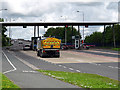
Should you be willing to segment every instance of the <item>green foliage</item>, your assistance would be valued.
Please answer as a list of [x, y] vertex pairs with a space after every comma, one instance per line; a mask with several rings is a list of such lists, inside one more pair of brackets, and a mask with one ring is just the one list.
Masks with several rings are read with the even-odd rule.
[[[10, 38], [7, 37], [7, 35], [5, 35], [6, 30], [7, 31], [6, 27], [2, 26], [2, 28], [0, 28], [0, 30], [2, 33], [2, 46], [8, 46], [10, 44], [8, 43]], [[0, 22], [3, 22], [5, 20], [1, 18], [0, 17]]]
[[100, 32], [95, 32], [89, 36], [86, 36], [85, 41], [87, 43], [94, 43], [101, 44], [102, 42], [102, 33]]
[[[105, 33], [105, 44], [113, 44], [113, 27], [111, 26], [107, 26], [105, 32], [102, 33]], [[120, 45], [120, 25], [116, 25], [114, 26], [115, 36], [115, 41], [117, 45]]]
[[[113, 46], [113, 26], [107, 26], [104, 32], [100, 33], [102, 32], [95, 32], [89, 36], [86, 36], [85, 38], [85, 42], [88, 43], [94, 43], [101, 44], [102, 46], [103, 40], [103, 34], [104, 36], [104, 44], [107, 46]], [[114, 27], [115, 35], [115, 39], [117, 46], [120, 45], [120, 25], [115, 25]]]
[[[4, 75], [0, 73], [0, 78], [2, 78], [0, 82], [0, 88], [6, 89], [11, 88], [12, 88], [12, 90], [15, 88], [19, 88], [16, 90], [22, 90], [20, 88], [11, 81]], [[1, 81], [2, 81], [2, 82], [1, 83]], [[2, 87], [1, 88], [1, 86], [2, 86]]]
[[[59, 38], [63, 41], [61, 42], [65, 42], [65, 31], [66, 29], [67, 37], [67, 43], [71, 43], [72, 39], [72, 27], [66, 27], [68, 28], [63, 27], [59, 27], [53, 28], [54, 27], [50, 28], [49, 28], [45, 34], [44, 36], [47, 37], [51, 35], [52, 36], [54, 36]], [[74, 28], [73, 29], [73, 36], [78, 35], [80, 35], [81, 38], [81, 35], [77, 33], [79, 32]]]
[[112, 50], [119, 51], [120, 51], [120, 48], [112, 48]]
[[81, 73], [69, 72], [57, 71], [43, 70], [38, 70], [38, 71], [43, 73], [44, 74], [60, 80], [70, 83], [74, 85], [76, 85], [83, 88], [116, 88], [117, 90], [119, 83], [119, 81], [112, 79], [111, 79], [107, 77], [102, 76], [95, 74]]
[[0, 18], [0, 22], [4, 22], [4, 19], [2, 18]]

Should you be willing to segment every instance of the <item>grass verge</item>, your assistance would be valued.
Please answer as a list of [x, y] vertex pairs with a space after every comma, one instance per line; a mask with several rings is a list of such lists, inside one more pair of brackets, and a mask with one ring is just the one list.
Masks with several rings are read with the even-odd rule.
[[59, 80], [61, 80], [65, 82], [67, 82], [71, 84], [76, 85], [83, 88], [118, 88], [120, 82], [116, 80], [111, 79], [107, 77], [105, 77], [98, 75], [94, 74], [82, 73], [66, 72], [61, 71], [57, 71], [43, 70], [36, 70], [46, 75], [50, 76]]
[[119, 51], [120, 51], [120, 48], [112, 48], [112, 50]]
[[[0, 90], [2, 88], [4, 90], [9, 88], [10, 89], [11, 88], [13, 90], [17, 90], [15, 89], [20, 90], [20, 87], [16, 85], [4, 75], [0, 73], [0, 81], [1, 79], [0, 84]], [[2, 81], [2, 82], [1, 83], [1, 81]]]

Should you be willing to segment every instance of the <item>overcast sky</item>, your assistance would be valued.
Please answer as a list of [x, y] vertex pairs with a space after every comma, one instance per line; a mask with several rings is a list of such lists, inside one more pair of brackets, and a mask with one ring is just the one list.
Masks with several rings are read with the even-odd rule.
[[[2, 17], [6, 20], [4, 21], [10, 22], [10, 18], [11, 20], [11, 22], [50, 22], [54, 21], [61, 22], [70, 22], [68, 21], [74, 22], [78, 22], [83, 21], [83, 14], [82, 14], [84, 11], [84, 21], [118, 21], [118, 1], [120, 0], [99, 0], [99, 3], [98, 0], [84, 0], [84, 3], [83, 0], [33, 0], [35, 1], [31, 0], [3, 0], [1, 1], [0, 2], [0, 9], [9, 9], [5, 11], [5, 10], [0, 11], [0, 17]], [[24, 28], [20, 27], [11, 27], [11, 37], [15, 39], [20, 38], [27, 39], [31, 40], [30, 39], [33, 35], [33, 27]], [[93, 27], [89, 26], [89, 28], [85, 28], [85, 36], [88, 35], [89, 35], [95, 31], [103, 31], [103, 26], [99, 27]], [[48, 29], [45, 29], [42, 27], [40, 27], [40, 35], [44, 34], [44, 32]], [[81, 26], [81, 36], [83, 32], [82, 30], [83, 30]], [[81, 12], [76, 12], [79, 10]], [[8, 35], [8, 32], [5, 33]]]

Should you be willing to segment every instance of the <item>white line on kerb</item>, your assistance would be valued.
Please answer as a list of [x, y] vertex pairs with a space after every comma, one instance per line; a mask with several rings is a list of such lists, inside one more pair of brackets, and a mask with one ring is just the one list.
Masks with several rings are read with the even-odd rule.
[[80, 70], [76, 70], [78, 72], [82, 72]]
[[63, 65], [57, 65], [61, 67]]
[[69, 68], [71, 70], [75, 70], [73, 68]]
[[4, 74], [10, 72], [17, 70], [17, 69], [8, 58], [6, 54], [2, 51], [7, 60], [14, 69], [12, 70], [6, 71], [2, 73]]
[[64, 66], [63, 66], [63, 68], [68, 68]]

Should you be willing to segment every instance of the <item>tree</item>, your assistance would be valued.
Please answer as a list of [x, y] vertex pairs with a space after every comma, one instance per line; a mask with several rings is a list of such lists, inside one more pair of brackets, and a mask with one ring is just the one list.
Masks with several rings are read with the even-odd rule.
[[[0, 37], [2, 37], [2, 46], [6, 46], [10, 43], [8, 43], [10, 39], [10, 38], [7, 37], [7, 35], [5, 35], [5, 33], [7, 30], [5, 26], [1, 26], [3, 27], [0, 27], [0, 30], [2, 34], [0, 34], [1, 35], [3, 36], [1, 36]], [[1, 18], [0, 17], [0, 22], [3, 22], [5, 20]]]
[[54, 36], [61, 39], [64, 44], [65, 40], [65, 31], [66, 29], [67, 37], [67, 43], [71, 43], [72, 41], [72, 35], [75, 36], [75, 35], [80, 35], [80, 39], [81, 37], [81, 35], [77, 33], [79, 32], [74, 28], [73, 29], [73, 35], [72, 32], [72, 27], [66, 27], [68, 28], [62, 27], [57, 27], [55, 28], [51, 27], [51, 29], [50, 27], [44, 35], [46, 37], [51, 36], [49, 35]]
[[[107, 26], [105, 32], [102, 33], [105, 33], [105, 44], [111, 46], [113, 46], [113, 41], [114, 43], [113, 38], [113, 26]], [[115, 37], [115, 41], [118, 47], [120, 44], [120, 25], [114, 25]]]
[[100, 32], [92, 32], [94, 33], [89, 36], [86, 36], [85, 38], [85, 42], [88, 43], [96, 44], [97, 45], [101, 45], [102, 43], [102, 33]]
[[[85, 38], [85, 42], [88, 43], [92, 43], [102, 45], [104, 43], [105, 44], [103, 45], [109, 46], [113, 46], [113, 41], [114, 43], [113, 38], [113, 26], [107, 26], [105, 29], [105, 31], [101, 33], [102, 32], [95, 32], [89, 36], [86, 36]], [[115, 40], [117, 47], [120, 47], [120, 25], [114, 25], [115, 36]], [[103, 38], [104, 40], [104, 42], [103, 42]], [[103, 36], [104, 35], [104, 39]]]

